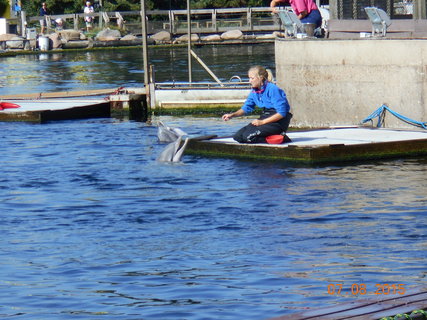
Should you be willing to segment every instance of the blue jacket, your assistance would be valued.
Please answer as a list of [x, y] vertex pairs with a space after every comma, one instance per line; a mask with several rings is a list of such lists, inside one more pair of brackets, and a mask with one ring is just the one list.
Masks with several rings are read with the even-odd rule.
[[43, 16], [48, 15], [48, 11], [46, 8], [46, 11], [43, 7], [41, 8], [40, 9], [40, 16]]
[[242, 108], [245, 114], [250, 113], [254, 110], [255, 106], [262, 108], [271, 109], [275, 109], [277, 113], [278, 113], [285, 117], [290, 110], [290, 106], [287, 99], [285, 92], [275, 84], [266, 81], [261, 89], [257, 90], [253, 89], [249, 95]]

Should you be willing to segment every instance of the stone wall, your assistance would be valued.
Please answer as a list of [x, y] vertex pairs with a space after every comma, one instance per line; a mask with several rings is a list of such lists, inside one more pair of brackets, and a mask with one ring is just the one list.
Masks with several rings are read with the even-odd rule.
[[[303, 40], [275, 40], [276, 73], [277, 82], [287, 93], [294, 115], [292, 125], [300, 127], [320, 127], [334, 125], [356, 125], [384, 103], [393, 110], [411, 119], [427, 122], [427, 40], [356, 39], [352, 40]], [[386, 127], [409, 127], [405, 123], [388, 114], [386, 118]]]

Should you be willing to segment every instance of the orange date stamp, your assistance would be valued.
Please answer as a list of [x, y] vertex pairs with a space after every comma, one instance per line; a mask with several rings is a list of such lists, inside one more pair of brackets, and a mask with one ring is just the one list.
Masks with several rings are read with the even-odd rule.
[[376, 284], [370, 287], [363, 283], [354, 283], [350, 285], [346, 286], [342, 283], [329, 283], [327, 287], [327, 293], [330, 295], [348, 295], [349, 293], [354, 296], [371, 294], [376, 295], [404, 295], [406, 291], [404, 284]]

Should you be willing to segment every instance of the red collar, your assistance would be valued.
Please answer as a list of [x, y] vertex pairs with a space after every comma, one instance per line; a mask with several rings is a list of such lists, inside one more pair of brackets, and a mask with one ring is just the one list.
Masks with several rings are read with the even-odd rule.
[[268, 81], [267, 82], [266, 80], [260, 89], [258, 88], [253, 88], [252, 91], [254, 93], [263, 93], [265, 90], [268, 83]]

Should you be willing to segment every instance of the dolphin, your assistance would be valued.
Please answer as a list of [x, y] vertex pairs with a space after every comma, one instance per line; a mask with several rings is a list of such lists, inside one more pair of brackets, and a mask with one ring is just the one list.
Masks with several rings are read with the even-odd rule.
[[187, 135], [187, 133], [182, 130], [178, 128], [172, 128], [167, 126], [162, 123], [164, 122], [159, 121], [158, 124], [158, 138], [160, 142], [171, 142], [175, 141], [180, 137]]
[[173, 157], [172, 161], [175, 162], [180, 162], [186, 147], [188, 143], [189, 139], [190, 138], [186, 137], [184, 142], [180, 148], [178, 149]]
[[166, 162], [180, 162], [183, 154], [187, 145], [189, 138], [187, 137], [181, 147], [182, 137], [180, 136], [173, 142], [169, 143], [161, 153], [157, 159], [157, 161]]

